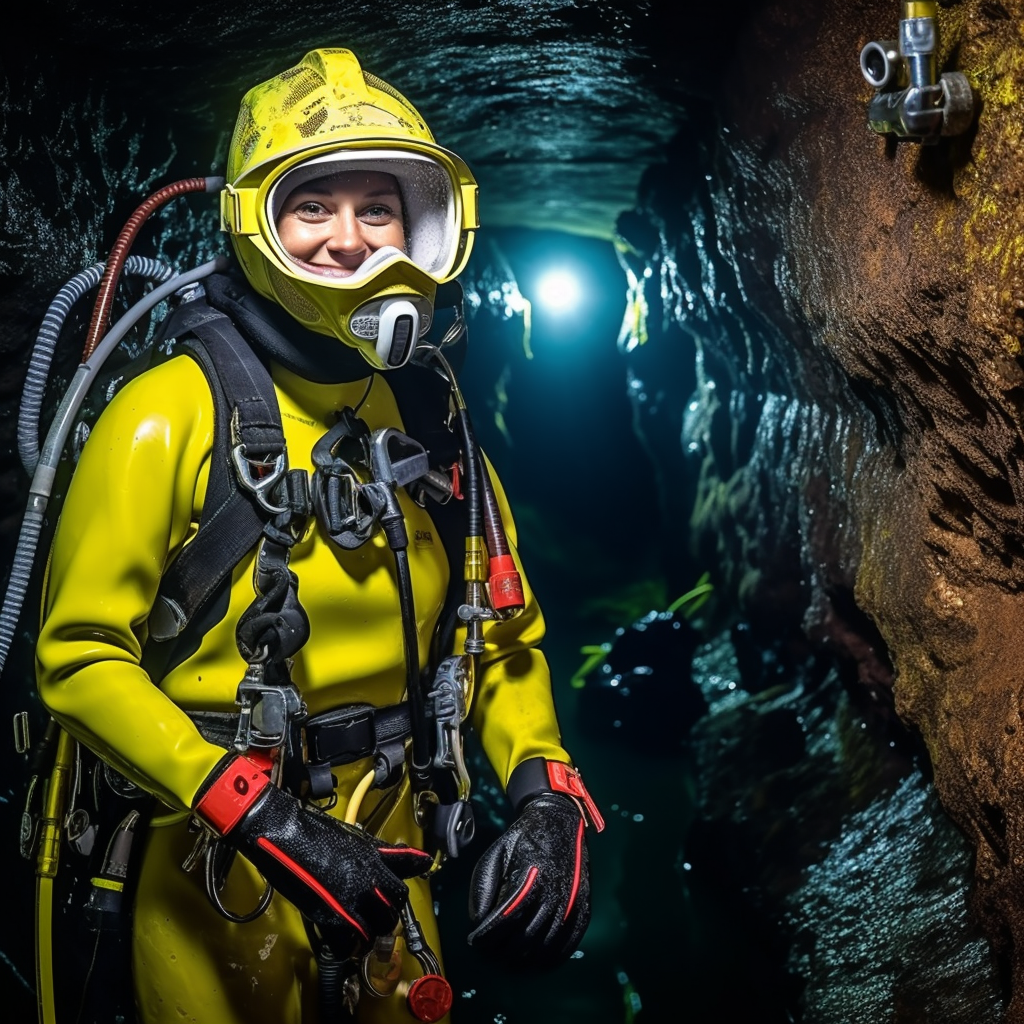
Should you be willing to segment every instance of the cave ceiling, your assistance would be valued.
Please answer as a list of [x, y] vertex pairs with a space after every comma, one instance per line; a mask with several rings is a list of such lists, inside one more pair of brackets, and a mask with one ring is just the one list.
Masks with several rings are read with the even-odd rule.
[[[267, 0], [175, 6], [43, 1], [46, 33], [9, 34], [2, 45], [11, 105], [25, 107], [42, 88], [51, 96], [58, 77], [68, 98], [104, 94], [111, 113], [167, 118], [169, 136], [207, 173], [219, 162], [241, 93], [320, 45], [352, 48], [366, 67], [401, 89], [418, 105], [440, 142], [464, 156], [481, 181], [484, 225], [566, 230], [608, 238], [618, 213], [634, 203], [639, 176], [686, 120], [685, 97], [707, 91], [731, 46], [723, 15], [705, 11], [690, 16], [685, 50], [666, 38], [671, 5], [660, 1], [499, 0], [294, 2]], [[52, 104], [38, 114], [54, 120], [62, 115]]]

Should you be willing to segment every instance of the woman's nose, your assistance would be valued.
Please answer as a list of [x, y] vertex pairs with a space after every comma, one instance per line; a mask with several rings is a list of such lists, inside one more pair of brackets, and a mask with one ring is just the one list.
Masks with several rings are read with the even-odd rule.
[[361, 230], [361, 224], [353, 211], [338, 211], [332, 221], [332, 229], [326, 244], [329, 250], [345, 254], [352, 254], [364, 251], [367, 246]]

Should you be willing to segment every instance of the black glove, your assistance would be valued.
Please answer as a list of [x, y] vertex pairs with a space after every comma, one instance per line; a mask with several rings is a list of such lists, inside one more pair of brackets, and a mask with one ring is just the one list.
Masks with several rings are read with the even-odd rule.
[[573, 953], [586, 930], [590, 917], [590, 892], [587, 849], [584, 839], [584, 819], [576, 801], [560, 793], [550, 792], [530, 798], [516, 821], [482, 856], [473, 871], [470, 887], [469, 914], [475, 928], [468, 937], [471, 945], [511, 966], [525, 968], [556, 967]]
[[227, 754], [199, 789], [194, 806], [196, 813], [255, 866], [269, 883], [327, 935], [369, 941], [393, 931], [409, 891], [402, 879], [425, 874], [433, 859], [421, 850], [388, 844], [319, 811], [304, 808], [297, 799], [269, 782], [269, 761]]

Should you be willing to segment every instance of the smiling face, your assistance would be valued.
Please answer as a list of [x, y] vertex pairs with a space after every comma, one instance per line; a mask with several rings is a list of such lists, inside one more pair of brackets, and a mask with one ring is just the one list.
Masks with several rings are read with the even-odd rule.
[[406, 244], [401, 193], [396, 177], [384, 172], [354, 170], [312, 180], [301, 185], [289, 194], [278, 215], [276, 225], [281, 244], [294, 261], [308, 271], [325, 277], [342, 278], [351, 276], [372, 253], [386, 245], [404, 250]]

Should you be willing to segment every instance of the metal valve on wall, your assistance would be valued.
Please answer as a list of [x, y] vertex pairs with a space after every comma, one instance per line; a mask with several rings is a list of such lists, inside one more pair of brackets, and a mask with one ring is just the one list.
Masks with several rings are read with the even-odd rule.
[[963, 134], [972, 123], [975, 109], [974, 95], [965, 75], [959, 72], [937, 73], [937, 3], [933, 0], [902, 3], [903, 16], [899, 23], [899, 39], [868, 42], [860, 53], [860, 66], [865, 79], [877, 91], [868, 106], [868, 121], [871, 129], [880, 134], [891, 134], [906, 140], [932, 145], [941, 137]]

